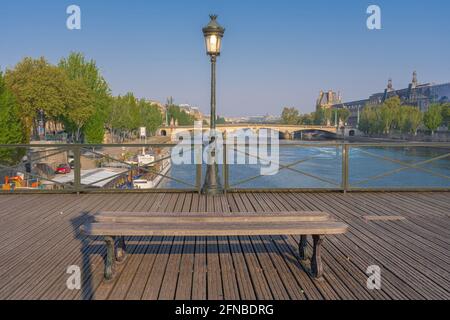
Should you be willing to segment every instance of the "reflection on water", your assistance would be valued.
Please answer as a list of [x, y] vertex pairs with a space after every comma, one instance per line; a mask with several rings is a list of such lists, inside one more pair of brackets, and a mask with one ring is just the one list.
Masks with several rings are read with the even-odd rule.
[[[349, 155], [349, 179], [350, 187], [358, 188], [377, 187], [450, 187], [450, 157], [445, 157], [450, 152], [450, 148], [406, 147], [351, 147]], [[342, 183], [342, 147], [324, 146], [313, 142], [303, 146], [293, 145], [297, 142], [283, 141], [280, 145], [280, 169], [276, 175], [255, 177], [260, 175], [261, 166], [248, 164], [242, 165], [230, 165], [228, 170], [229, 174], [229, 184], [231, 188], [330, 188], [340, 188]], [[170, 176], [195, 185], [196, 165], [173, 165], [170, 172]], [[174, 181], [166, 180], [160, 186], [166, 188], [186, 188], [187, 186]], [[220, 166], [221, 181], [223, 182], [222, 167]], [[203, 176], [205, 171], [205, 166], [203, 166]], [[429, 160], [439, 158], [433, 162]]]

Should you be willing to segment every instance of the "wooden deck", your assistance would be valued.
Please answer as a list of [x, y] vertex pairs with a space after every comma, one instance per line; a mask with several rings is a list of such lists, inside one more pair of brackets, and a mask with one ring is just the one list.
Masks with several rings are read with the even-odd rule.
[[[345, 195], [338, 193], [244, 193], [215, 197], [181, 194], [141, 194], [39, 195], [0, 195], [0, 299], [269, 299], [450, 299], [450, 193], [355, 193]], [[297, 237], [284, 236], [240, 237], [161, 237], [128, 239], [128, 249], [131, 253], [125, 263], [119, 267], [117, 279], [109, 283], [102, 282], [105, 248], [102, 239], [91, 240], [79, 235], [79, 227], [97, 210], [108, 210], [182, 212], [234, 212], [239, 211], [262, 212], [298, 210], [323, 210], [351, 227], [346, 235], [326, 237], [323, 255], [326, 280], [318, 282], [311, 279], [297, 260]], [[79, 265], [82, 269], [82, 290], [70, 290], [66, 288], [67, 268], [71, 265]], [[381, 266], [382, 290], [368, 290], [366, 270], [369, 265]]]

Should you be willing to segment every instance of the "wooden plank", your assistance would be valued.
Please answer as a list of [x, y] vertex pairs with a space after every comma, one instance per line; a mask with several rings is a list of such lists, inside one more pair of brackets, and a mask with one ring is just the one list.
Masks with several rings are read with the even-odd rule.
[[[180, 299], [208, 299], [208, 291], [222, 293], [225, 299], [254, 299], [265, 295], [271, 299], [285, 296], [290, 299], [449, 299], [450, 236], [448, 232], [450, 203], [448, 193], [413, 193], [350, 193], [345, 195], [337, 193], [255, 193], [229, 194], [217, 197], [208, 197], [195, 194], [98, 194], [74, 196], [70, 195], [2, 195], [0, 199], [0, 238], [3, 242], [0, 251], [0, 298], [7, 299], [88, 299], [125, 298], [130, 299], [174, 297]], [[203, 237], [172, 238], [156, 237], [151, 239], [138, 237], [129, 239], [131, 253], [128, 260], [119, 267], [116, 280], [106, 286], [102, 283], [104, 246], [99, 237], [83, 245], [74, 227], [87, 221], [81, 212], [120, 211], [163, 212], [174, 217], [180, 212], [221, 213], [247, 211], [257, 215], [296, 211], [318, 211], [329, 212], [333, 218], [348, 224], [350, 228], [346, 234], [327, 237], [323, 252], [326, 274], [323, 283], [312, 280], [298, 261], [297, 236]], [[70, 291], [65, 286], [66, 274], [65, 269], [69, 264], [83, 264], [83, 291]], [[367, 290], [365, 283], [367, 277], [366, 270], [369, 265], [379, 265], [382, 269], [382, 290]], [[401, 221], [364, 220], [364, 216], [400, 216], [406, 219]], [[218, 272], [209, 279], [207, 262], [217, 256]], [[159, 260], [167, 250], [167, 259], [176, 263], [164, 263]], [[209, 284], [217, 285], [214, 290], [208, 289]], [[181, 253], [173, 244], [181, 244]], [[162, 274], [156, 278], [157, 269]]]
[[[402, 252], [393, 249], [393, 243], [388, 242], [384, 239], [378, 237], [380, 230], [375, 228], [369, 224], [365, 223], [362, 226], [362, 221], [360, 220], [353, 220], [353, 223], [347, 235], [351, 238], [354, 243], [358, 243], [359, 247], [369, 252], [372, 252], [373, 256], [378, 260], [378, 264], [387, 269], [395, 270], [396, 276], [400, 278], [404, 281], [414, 282], [414, 288], [424, 294], [426, 290], [430, 296], [434, 296], [436, 293], [429, 287], [430, 283], [427, 279], [413, 272], [414, 268], [409, 266], [411, 262], [404, 258]], [[342, 205], [335, 202], [333, 208], [314, 195], [310, 195], [315, 201], [319, 201], [329, 207], [330, 212], [335, 214], [344, 221], [348, 219], [341, 213], [349, 210]], [[438, 287], [437, 292], [441, 291]]]
[[275, 222], [265, 223], [261, 222], [249, 223], [207, 223], [200, 224], [188, 223], [175, 223], [164, 223], [144, 224], [122, 223], [118, 224], [114, 223], [94, 223], [83, 226], [82, 230], [85, 234], [93, 236], [157, 236], [211, 236], [215, 235], [226, 236], [253, 235], [297, 235], [301, 234], [310, 235], [324, 235], [341, 234], [346, 232], [348, 228], [346, 224], [338, 222]]
[[365, 219], [367, 221], [402, 221], [406, 220], [406, 218], [402, 216], [382, 216], [370, 215], [366, 215], [361, 218]]
[[176, 219], [176, 223], [204, 223], [213, 222], [217, 223], [224, 222], [283, 222], [320, 222], [329, 220], [329, 214], [321, 212], [314, 212], [299, 211], [295, 212], [274, 212], [263, 215], [257, 214], [253, 212], [245, 213], [240, 212], [238, 213], [197, 213], [193, 214], [180, 212], [175, 215], [169, 215], [161, 213], [145, 213], [125, 212], [103, 213], [94, 216], [95, 222], [134, 223], [159, 223], [172, 222]]

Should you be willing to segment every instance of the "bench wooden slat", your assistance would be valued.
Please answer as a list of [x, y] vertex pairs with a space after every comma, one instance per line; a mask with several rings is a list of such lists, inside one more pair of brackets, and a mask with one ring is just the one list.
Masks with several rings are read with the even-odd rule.
[[338, 222], [272, 222], [269, 224], [263, 222], [239, 223], [224, 222], [218, 223], [211, 222], [203, 223], [161, 223], [145, 224], [137, 223], [93, 223], [83, 227], [82, 231], [87, 235], [96, 236], [102, 235], [105, 236], [225, 236], [256, 235], [318, 235], [341, 234], [346, 232], [348, 227], [346, 224]]
[[171, 223], [175, 221], [178, 223], [239, 223], [239, 222], [246, 223], [263, 222], [267, 223], [276, 222], [322, 222], [330, 220], [329, 214], [322, 212], [276, 212], [262, 215], [255, 213], [226, 213], [222, 214], [198, 213], [181, 213], [171, 214], [144, 212], [102, 212], [94, 216], [95, 222], [128, 223], [141, 223], [145, 224], [158, 223]]

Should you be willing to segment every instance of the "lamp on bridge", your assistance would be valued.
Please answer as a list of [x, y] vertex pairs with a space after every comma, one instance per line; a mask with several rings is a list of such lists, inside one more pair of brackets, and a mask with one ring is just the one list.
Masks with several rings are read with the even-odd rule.
[[219, 194], [223, 192], [220, 182], [218, 171], [218, 165], [214, 158], [216, 157], [215, 147], [216, 113], [216, 62], [217, 58], [220, 54], [221, 45], [221, 41], [225, 31], [223, 27], [218, 24], [217, 19], [217, 15], [210, 15], [211, 20], [207, 26], [203, 28], [203, 32], [205, 40], [207, 54], [211, 57], [211, 101], [210, 124], [210, 132], [211, 134], [209, 146], [210, 150], [209, 151], [210, 161], [208, 161], [205, 179], [202, 192], [206, 194]]

